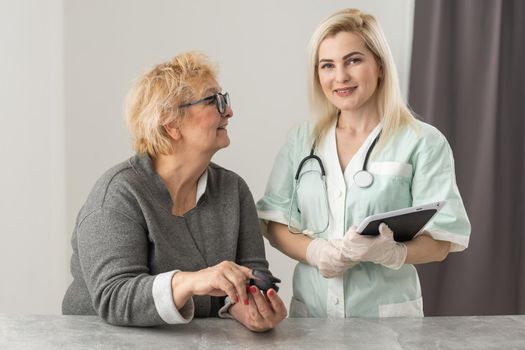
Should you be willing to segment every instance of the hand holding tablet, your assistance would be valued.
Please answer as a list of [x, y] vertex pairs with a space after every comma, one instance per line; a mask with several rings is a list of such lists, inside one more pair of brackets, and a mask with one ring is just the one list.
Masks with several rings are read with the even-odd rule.
[[379, 225], [383, 223], [387, 224], [394, 233], [394, 239], [398, 242], [403, 242], [411, 240], [417, 234], [422, 231], [435, 214], [439, 212], [446, 203], [446, 200], [432, 203], [372, 215], [365, 218], [357, 228], [357, 232], [363, 235], [379, 235]]

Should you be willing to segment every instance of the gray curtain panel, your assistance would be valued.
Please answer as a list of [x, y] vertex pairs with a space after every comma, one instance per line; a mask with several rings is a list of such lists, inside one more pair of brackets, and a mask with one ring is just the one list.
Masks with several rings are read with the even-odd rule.
[[422, 119], [436, 126], [446, 135], [454, 152], [457, 180], [472, 226], [470, 245], [466, 251], [452, 254], [443, 262], [418, 266], [423, 292], [425, 315], [488, 315], [525, 313], [525, 68], [525, 0], [416, 0], [413, 49], [409, 101], [412, 108]]

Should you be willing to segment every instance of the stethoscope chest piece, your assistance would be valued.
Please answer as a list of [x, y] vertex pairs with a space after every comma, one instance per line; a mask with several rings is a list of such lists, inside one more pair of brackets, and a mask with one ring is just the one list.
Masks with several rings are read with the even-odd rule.
[[373, 184], [374, 180], [374, 176], [367, 169], [368, 160], [372, 151], [376, 144], [381, 134], [381, 130], [375, 138], [372, 143], [369, 147], [366, 153], [362, 169], [356, 172], [353, 177], [354, 182], [358, 187], [363, 188], [368, 188]]
[[368, 171], [364, 170], [360, 170], [354, 174], [353, 178], [354, 182], [358, 187], [363, 188], [367, 188], [371, 186], [374, 180], [374, 178], [372, 174]]

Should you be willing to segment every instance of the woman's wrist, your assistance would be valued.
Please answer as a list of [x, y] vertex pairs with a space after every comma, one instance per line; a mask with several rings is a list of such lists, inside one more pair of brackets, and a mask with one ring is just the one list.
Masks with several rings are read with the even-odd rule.
[[193, 295], [192, 280], [194, 272], [185, 272], [181, 271], [174, 274], [171, 281], [172, 291], [173, 300], [177, 309], [181, 309], [188, 301]]
[[233, 304], [229, 307], [228, 312], [232, 317], [234, 319], [244, 325], [244, 321], [242, 318], [243, 312], [239, 309], [243, 306], [239, 304], [241, 303], [237, 303]]

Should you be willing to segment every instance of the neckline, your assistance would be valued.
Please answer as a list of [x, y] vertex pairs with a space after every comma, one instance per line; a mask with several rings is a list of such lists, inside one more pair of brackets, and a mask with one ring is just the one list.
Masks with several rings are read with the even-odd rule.
[[175, 218], [183, 218], [188, 215], [197, 208], [202, 201], [207, 188], [209, 166], [200, 177], [197, 183], [196, 199], [196, 203], [195, 207], [189, 210], [182, 215], [176, 215], [172, 214], [173, 201], [169, 192], [163, 180], [154, 169], [152, 160], [148, 154], [137, 154], [130, 159], [130, 163], [132, 167], [142, 180], [141, 181], [148, 191], [152, 200], [157, 203], [160, 207], [166, 211]]
[[334, 121], [328, 130], [326, 135], [320, 143], [318, 147], [318, 153], [322, 160], [323, 160], [326, 171], [327, 179], [336, 185], [341, 188], [354, 185], [353, 176], [358, 170], [361, 170], [365, 155], [370, 145], [382, 129], [382, 123], [380, 122], [370, 133], [360, 147], [352, 157], [343, 172], [340, 166], [339, 158], [337, 150], [336, 133], [336, 121]]

